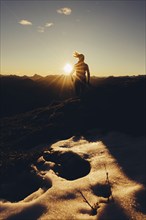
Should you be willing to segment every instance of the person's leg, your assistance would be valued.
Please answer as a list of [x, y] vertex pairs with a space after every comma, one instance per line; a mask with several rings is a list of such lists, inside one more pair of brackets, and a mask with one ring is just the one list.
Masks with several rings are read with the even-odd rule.
[[80, 89], [81, 87], [81, 92], [80, 92], [82, 97], [83, 96], [84, 96], [86, 92], [86, 79], [83, 79], [81, 82]]
[[75, 92], [78, 97], [80, 94], [80, 83], [79, 79], [76, 79], [75, 82]]

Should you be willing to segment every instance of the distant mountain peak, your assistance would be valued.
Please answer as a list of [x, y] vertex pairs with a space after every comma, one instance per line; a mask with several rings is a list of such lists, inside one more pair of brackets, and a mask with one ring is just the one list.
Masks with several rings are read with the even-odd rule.
[[35, 74], [31, 77], [30, 78], [34, 80], [37, 80], [43, 77], [37, 74]]

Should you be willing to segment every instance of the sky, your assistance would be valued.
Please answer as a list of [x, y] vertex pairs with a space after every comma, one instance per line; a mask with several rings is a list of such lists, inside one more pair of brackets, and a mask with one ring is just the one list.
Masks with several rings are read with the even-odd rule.
[[18, 0], [1, 0], [1, 29], [0, 33], [1, 37], [1, 59], [1, 74], [7, 74], [26, 75], [30, 76], [37, 74], [44, 76], [51, 74], [64, 74], [64, 67], [67, 63], [74, 65], [77, 61], [73, 56], [73, 52], [76, 51], [85, 55], [85, 61], [89, 66], [91, 75], [100, 76], [109, 76], [142, 75], [146, 73], [145, 60], [145, 1], [139, 0], [135, 1], [129, 0], [120, 1], [118, 0], [114, 1], [70, 0], [60, 1], [62, 0]]

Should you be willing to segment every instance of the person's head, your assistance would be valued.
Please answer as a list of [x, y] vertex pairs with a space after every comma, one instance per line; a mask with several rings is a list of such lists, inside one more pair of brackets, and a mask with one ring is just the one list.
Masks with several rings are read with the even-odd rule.
[[79, 53], [75, 51], [73, 54], [73, 56], [79, 59], [79, 61], [84, 61], [85, 58], [83, 54], [79, 54]]

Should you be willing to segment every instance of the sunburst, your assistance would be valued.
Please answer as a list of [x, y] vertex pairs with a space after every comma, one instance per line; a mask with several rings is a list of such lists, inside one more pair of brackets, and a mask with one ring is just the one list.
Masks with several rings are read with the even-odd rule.
[[64, 67], [64, 71], [66, 75], [69, 75], [73, 69], [73, 68], [71, 64], [67, 63]]

